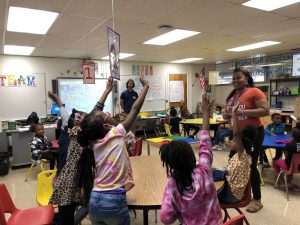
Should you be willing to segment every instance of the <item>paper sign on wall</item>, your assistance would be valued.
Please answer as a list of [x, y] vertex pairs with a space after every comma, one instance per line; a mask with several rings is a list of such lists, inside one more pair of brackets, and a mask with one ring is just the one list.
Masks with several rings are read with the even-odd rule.
[[170, 81], [169, 84], [169, 90], [170, 102], [182, 102], [180, 101], [184, 100], [184, 82], [182, 81]]
[[83, 62], [82, 65], [83, 81], [84, 84], [95, 84], [95, 64], [90, 62]]
[[33, 75], [0, 75], [0, 87], [33, 87], [37, 86], [36, 79], [37, 78]]

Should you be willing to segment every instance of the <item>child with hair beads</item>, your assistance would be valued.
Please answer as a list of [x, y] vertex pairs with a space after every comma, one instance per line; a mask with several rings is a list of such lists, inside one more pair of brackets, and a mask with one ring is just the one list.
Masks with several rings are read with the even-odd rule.
[[237, 119], [237, 111], [239, 107], [239, 101], [233, 106], [232, 111], [233, 133], [233, 139], [229, 143], [229, 147], [231, 151], [235, 153], [229, 160], [227, 168], [227, 171], [224, 171], [224, 176], [225, 183], [224, 187], [218, 195], [219, 201], [222, 203], [234, 203], [242, 200], [244, 196], [247, 185], [250, 179], [251, 163], [251, 159], [250, 152], [253, 147], [255, 139], [257, 135], [257, 128], [247, 125], [241, 133]]
[[188, 143], [181, 141], [172, 141], [171, 143], [161, 146], [160, 151], [161, 160], [166, 168], [167, 175], [169, 178], [163, 194], [163, 198], [161, 207], [160, 218], [161, 222], [165, 224], [173, 224], [177, 218], [182, 225], [218, 225], [222, 224], [222, 216], [212, 175], [211, 167], [213, 159], [209, 131], [209, 115], [212, 104], [206, 94], [202, 95], [203, 125], [200, 134], [199, 162], [197, 162], [193, 151], [191, 147]]
[[44, 135], [44, 128], [43, 124], [39, 123], [37, 124], [32, 124], [29, 129], [30, 131], [35, 133], [34, 137], [33, 138], [30, 142], [31, 152], [32, 152], [31, 156], [32, 160], [36, 162], [40, 162], [42, 158], [43, 159], [46, 159], [50, 161], [50, 170], [53, 170], [55, 166], [55, 161], [59, 162], [58, 161], [59, 153], [50, 150], [51, 144], [51, 143], [47, 141], [47, 137], [45, 136]]
[[107, 120], [108, 118], [106, 114], [98, 110], [93, 111], [85, 117], [81, 124], [81, 130], [78, 134], [78, 140], [84, 150], [94, 154], [95, 160], [95, 175], [93, 183], [93, 187], [89, 203], [89, 215], [92, 225], [98, 225], [102, 224], [111, 225], [130, 225], [130, 220], [127, 203], [126, 192], [134, 186], [131, 166], [124, 139], [128, 130], [134, 121], [142, 106], [149, 88], [148, 83], [141, 77], [140, 79], [143, 89], [139, 96], [133, 104], [131, 109], [126, 119], [115, 127], [106, 126]]

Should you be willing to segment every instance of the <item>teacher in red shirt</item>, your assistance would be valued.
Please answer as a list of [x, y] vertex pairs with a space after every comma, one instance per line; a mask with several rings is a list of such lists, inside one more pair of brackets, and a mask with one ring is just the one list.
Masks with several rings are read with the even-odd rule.
[[226, 100], [226, 113], [225, 115], [231, 122], [232, 108], [238, 100], [240, 102], [238, 111], [238, 121], [241, 131], [246, 125], [251, 125], [256, 127], [258, 131], [258, 135], [256, 139], [257, 140], [253, 140], [253, 150], [251, 153], [252, 160], [251, 169], [251, 181], [253, 198], [251, 202], [248, 206], [246, 210], [250, 212], [254, 213], [260, 210], [263, 206], [261, 202], [260, 176], [257, 167], [258, 156], [259, 157], [262, 150], [262, 144], [264, 137], [264, 128], [259, 118], [269, 115], [269, 104], [264, 93], [260, 90], [254, 87], [254, 83], [249, 71], [243, 68], [236, 68], [233, 72], [232, 84], [234, 88], [229, 95]]

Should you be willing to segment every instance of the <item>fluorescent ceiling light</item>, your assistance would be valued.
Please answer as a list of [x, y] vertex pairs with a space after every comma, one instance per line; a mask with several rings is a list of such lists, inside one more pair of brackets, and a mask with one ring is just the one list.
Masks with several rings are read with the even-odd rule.
[[246, 2], [242, 4], [242, 5], [246, 6], [263, 10], [267, 11], [271, 11], [280, 8], [290, 5], [300, 2], [300, 0], [253, 0]]
[[202, 32], [199, 32], [193, 31], [178, 29], [174, 29], [176, 30], [171, 31], [156, 37], [145, 42], [142, 44], [157, 45], [165, 45], [181, 40], [198, 34]]
[[197, 61], [204, 59], [202, 58], [187, 58], [183, 59], [172, 61], [169, 63], [183, 63]]
[[[119, 59], [122, 59], [130, 57], [136, 54], [126, 53], [120, 53], [120, 55]], [[109, 60], [109, 56], [106, 56], [101, 59], [105, 60]]]
[[284, 64], [280, 63], [272, 63], [270, 64], [264, 64], [256, 66], [258, 67], [265, 67], [270, 66], [268, 67], [275, 66], [279, 66]]
[[21, 55], [29, 55], [33, 52], [34, 48], [34, 47], [23, 46], [9, 45], [4, 45], [4, 54]]
[[31, 9], [27, 8], [15, 7], [10, 6], [9, 9], [8, 18], [7, 29], [8, 31], [17, 32], [29, 33], [38, 34], [46, 34], [48, 30], [51, 26], [57, 17], [58, 13], [40, 10]]
[[260, 42], [248, 45], [238, 47], [230, 49], [225, 50], [228, 51], [232, 51], [236, 52], [245, 51], [249, 50], [254, 49], [265, 47], [273, 45], [279, 44], [282, 42], [268, 41], [262, 41], [264, 42]]

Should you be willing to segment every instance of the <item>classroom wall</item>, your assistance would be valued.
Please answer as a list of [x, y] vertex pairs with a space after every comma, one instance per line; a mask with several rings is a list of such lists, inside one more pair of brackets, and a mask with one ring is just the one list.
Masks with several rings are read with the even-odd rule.
[[[12, 56], [0, 55], [0, 72], [4, 74], [33, 73], [46, 73], [46, 91], [52, 90], [52, 79], [56, 79], [58, 77], [81, 77], [81, 66], [82, 60], [78, 59], [70, 59], [54, 58], [38, 57]], [[201, 92], [198, 81], [193, 88], [192, 85], [195, 78], [195, 73], [201, 71], [203, 65], [189, 64], [177, 64], [159, 63], [137, 62], [122, 61], [121, 64], [121, 74], [126, 75], [131, 75], [131, 65], [136, 64], [134, 65], [142, 64], [153, 65], [154, 74], [168, 77], [168, 74], [187, 74], [188, 78], [187, 92], [188, 98], [188, 107], [191, 112], [195, 112], [197, 103], [201, 94]], [[52, 103], [50, 99], [47, 99], [47, 107], [49, 110]], [[214, 67], [211, 65], [205, 65], [208, 75], [208, 69]], [[105, 66], [100, 61], [96, 61], [100, 67]], [[169, 95], [167, 86], [167, 97]]]

